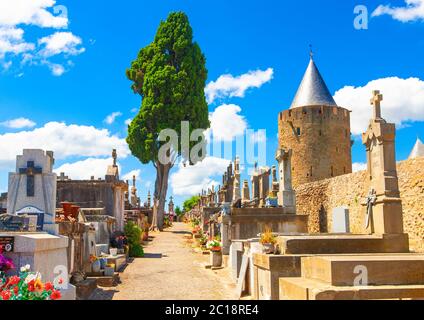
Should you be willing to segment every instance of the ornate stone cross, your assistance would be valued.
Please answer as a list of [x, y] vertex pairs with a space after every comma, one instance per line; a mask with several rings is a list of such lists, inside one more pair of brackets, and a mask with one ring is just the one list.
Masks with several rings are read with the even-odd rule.
[[34, 162], [35, 161], [28, 161], [27, 163], [27, 167], [25, 168], [20, 168], [19, 171], [20, 174], [26, 174], [27, 178], [27, 197], [34, 197], [35, 195], [35, 175], [38, 174], [42, 174], [42, 168], [38, 167], [35, 167]]
[[371, 106], [372, 104], [374, 106], [373, 111], [374, 109], [373, 118], [374, 119], [382, 119], [381, 116], [381, 101], [383, 101], [383, 96], [380, 92], [379, 90], [375, 90], [374, 92], [373, 90], [373, 96], [371, 100]]

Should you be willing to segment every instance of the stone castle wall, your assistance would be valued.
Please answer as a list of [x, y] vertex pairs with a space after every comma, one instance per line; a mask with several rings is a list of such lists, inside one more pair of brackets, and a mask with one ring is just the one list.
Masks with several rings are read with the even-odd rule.
[[303, 184], [345, 174], [352, 172], [351, 144], [350, 127], [350, 112], [346, 109], [340, 107], [322, 106], [309, 106], [296, 108], [284, 111], [279, 114], [279, 147], [293, 149], [292, 168], [293, 187]]
[[[350, 224], [351, 232], [356, 233], [364, 233], [365, 216], [366, 210], [361, 204], [369, 192], [368, 181], [365, 171], [354, 173], [301, 185], [296, 189], [297, 207], [298, 214], [310, 214], [308, 230], [313, 233], [324, 232], [331, 232], [332, 228], [332, 212], [335, 207], [346, 206], [350, 208]], [[408, 160], [398, 163], [397, 167], [399, 180], [399, 186], [403, 203], [404, 230], [409, 234], [411, 249], [418, 252], [424, 252], [424, 157]]]

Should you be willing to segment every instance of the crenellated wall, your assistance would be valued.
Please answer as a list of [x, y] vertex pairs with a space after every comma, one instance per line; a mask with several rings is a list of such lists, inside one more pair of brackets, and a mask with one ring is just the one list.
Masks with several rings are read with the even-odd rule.
[[[341, 206], [347, 206], [350, 210], [350, 222], [351, 232], [356, 233], [364, 233], [365, 215], [366, 211], [365, 207], [361, 205], [369, 191], [368, 182], [365, 171], [355, 173], [349, 174], [301, 185], [296, 188], [297, 208], [298, 214], [309, 214], [309, 232], [315, 233], [322, 232], [331, 232], [332, 228], [332, 212], [334, 208]], [[409, 234], [411, 249], [418, 252], [424, 252], [424, 157], [399, 162], [397, 166], [400, 192], [403, 204], [404, 230]]]

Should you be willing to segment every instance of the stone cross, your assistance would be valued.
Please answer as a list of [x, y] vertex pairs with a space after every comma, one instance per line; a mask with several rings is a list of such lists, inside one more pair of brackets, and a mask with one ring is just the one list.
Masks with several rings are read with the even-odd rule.
[[42, 168], [38, 167], [35, 167], [34, 162], [35, 161], [28, 161], [27, 163], [27, 167], [25, 168], [20, 168], [19, 171], [20, 174], [26, 174], [27, 179], [26, 180], [27, 184], [26, 185], [26, 189], [27, 197], [34, 197], [35, 193], [35, 175], [40, 174], [42, 174]]
[[373, 105], [374, 106], [373, 111], [373, 119], [381, 119], [381, 103], [383, 100], [383, 96], [380, 92], [379, 90], [375, 90], [374, 92], [373, 90], [373, 96], [371, 99], [371, 105]]
[[[363, 144], [365, 145], [367, 154], [367, 166], [369, 182], [369, 187], [374, 190], [375, 194], [369, 196], [363, 205], [367, 207], [367, 218], [370, 221], [365, 225], [368, 227], [372, 226], [371, 233], [380, 234], [401, 234], [404, 232], [403, 225], [402, 202], [400, 196], [399, 186], [397, 172], [395, 150], [395, 139], [396, 131], [395, 124], [382, 121], [380, 103], [384, 99], [379, 91], [373, 91], [373, 95], [372, 102], [374, 106], [374, 113], [367, 130], [362, 136]], [[375, 203], [370, 211], [370, 202]], [[375, 200], [371, 198], [375, 196]]]
[[69, 179], [67, 175], [66, 177], [64, 172], [61, 172], [59, 177], [59, 181], [65, 181]]
[[112, 154], [113, 162], [113, 166], [116, 167], [117, 165], [117, 150], [115, 149], [113, 149]]
[[242, 202], [249, 202], [250, 200], [250, 194], [248, 180], [244, 180], [242, 194]]

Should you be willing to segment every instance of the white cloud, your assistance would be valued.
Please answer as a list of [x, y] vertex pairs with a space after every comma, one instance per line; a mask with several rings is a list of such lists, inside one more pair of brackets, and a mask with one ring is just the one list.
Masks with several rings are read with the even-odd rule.
[[125, 120], [125, 123], [128, 127], [130, 125], [133, 119], [129, 118], [130, 119]]
[[265, 83], [269, 82], [273, 77], [273, 68], [269, 68], [264, 71], [261, 70], [251, 71], [245, 74], [235, 77], [230, 74], [226, 74], [221, 76], [215, 81], [210, 82], [205, 88], [205, 92], [207, 97], [208, 103], [213, 103], [217, 98], [234, 97], [243, 97], [248, 89], [253, 88], [259, 88]]
[[24, 31], [22, 29], [18, 28], [2, 27], [0, 24], [0, 59], [3, 59], [7, 53], [11, 53], [17, 55], [25, 52], [35, 50], [35, 45], [31, 43], [27, 43], [23, 38]]
[[38, 53], [42, 56], [46, 58], [61, 54], [70, 55], [78, 55], [84, 52], [86, 48], [79, 47], [82, 43], [81, 38], [76, 36], [70, 32], [57, 32], [53, 34], [42, 38], [38, 40], [38, 45], [44, 48]]
[[113, 112], [104, 119], [104, 122], [110, 125], [114, 123], [117, 117], [123, 116], [121, 112]]
[[70, 32], [58, 32], [45, 36], [40, 39], [31, 41], [26, 40], [24, 36], [26, 26], [34, 26], [45, 29], [50, 28], [58, 29], [67, 28], [69, 24], [68, 11], [66, 7], [62, 5], [56, 5], [56, 0], [0, 0], [0, 64], [4, 70], [8, 70], [9, 63], [15, 59], [20, 60], [20, 63], [15, 63], [17, 69], [27, 65], [38, 66], [44, 65], [50, 68], [54, 76], [60, 76], [66, 71], [62, 64], [53, 63], [47, 59], [53, 56], [74, 56], [82, 53], [86, 50], [82, 46], [82, 39]]
[[15, 163], [16, 155], [21, 154], [23, 149], [37, 149], [50, 150], [54, 151], [56, 159], [61, 160], [74, 156], [81, 157], [100, 157], [109, 156], [113, 149], [117, 149], [118, 157], [123, 158], [127, 157], [130, 153], [125, 140], [113, 135], [106, 129], [99, 129], [92, 126], [74, 125], [68, 125], [64, 123], [56, 122], [49, 122], [42, 127], [29, 131], [22, 131], [15, 133], [7, 133], [0, 135], [0, 144], [2, 147], [2, 152], [0, 152], [0, 168], [9, 169], [13, 168]]
[[47, 10], [55, 6], [56, 2], [55, 0], [2, 0], [0, 3], [0, 25], [15, 26], [20, 24], [33, 25], [44, 28], [63, 28], [68, 26], [68, 19], [66, 15], [59, 15], [55, 16], [51, 12]]
[[367, 170], [367, 164], [365, 163], [353, 163], [352, 166], [352, 170], [353, 172], [357, 172], [365, 170]]
[[48, 64], [51, 71], [54, 76], [58, 76], [58, 77], [64, 74], [65, 73], [65, 69], [62, 65], [58, 64], [55, 64], [51, 63], [53, 64]]
[[202, 189], [207, 189], [214, 185], [216, 190], [219, 183], [212, 178], [215, 176], [219, 176], [223, 174], [231, 161], [225, 159], [214, 157], [206, 157], [203, 161], [193, 166], [184, 166], [180, 164], [177, 172], [173, 173], [170, 178], [170, 183], [174, 195], [179, 196], [192, 196], [200, 193]]
[[10, 120], [0, 123], [0, 125], [4, 126], [8, 128], [14, 129], [31, 128], [35, 126], [36, 124], [35, 122], [26, 118], [21, 117], [21, 118], [14, 119]]
[[[107, 171], [107, 167], [113, 164], [113, 158], [88, 158], [84, 160], [71, 163], [65, 163], [53, 171], [59, 175], [63, 172], [68, 177], [73, 180], [90, 180], [93, 175], [96, 179], [100, 178], [104, 179]], [[118, 165], [119, 168], [119, 162]]]
[[358, 135], [364, 132], [367, 128], [369, 121], [372, 116], [372, 107], [370, 104], [373, 90], [380, 90], [384, 97], [382, 104], [382, 117], [388, 121], [395, 123], [399, 126], [406, 126], [409, 122], [420, 121], [424, 121], [424, 81], [417, 78], [402, 79], [397, 77], [390, 77], [371, 81], [363, 87], [346, 86], [335, 93], [334, 97], [338, 105], [352, 110], [351, 117], [351, 129], [353, 134]]
[[141, 171], [140, 169], [136, 169], [129, 172], [122, 177], [122, 180], [127, 181], [125, 180], [129, 180], [131, 184], [132, 183], [133, 177], [134, 175], [138, 181], [140, 178]]
[[241, 107], [233, 104], [225, 104], [218, 107], [209, 115], [209, 119], [211, 123], [211, 127], [207, 130], [206, 136], [208, 136], [210, 132], [213, 134], [214, 139], [222, 141], [231, 141], [237, 136], [243, 135], [247, 127], [247, 122], [244, 117], [239, 114], [241, 111]]
[[393, 7], [389, 5], [379, 5], [375, 11], [372, 14], [373, 17], [385, 15], [390, 15], [394, 19], [403, 22], [408, 22], [420, 20], [424, 20], [424, 0], [405, 0], [405, 7]]

